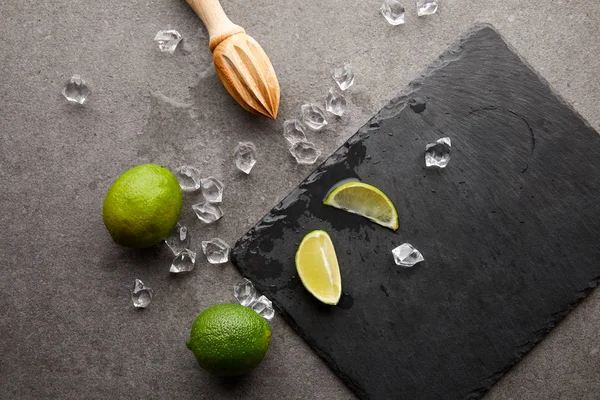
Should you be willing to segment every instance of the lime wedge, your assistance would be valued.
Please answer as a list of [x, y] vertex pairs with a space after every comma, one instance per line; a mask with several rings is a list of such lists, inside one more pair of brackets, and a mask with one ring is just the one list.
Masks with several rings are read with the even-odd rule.
[[302, 240], [296, 253], [295, 261], [298, 274], [305, 288], [316, 298], [325, 304], [336, 305], [340, 299], [341, 293], [341, 278], [337, 258], [333, 244], [329, 235], [324, 231], [318, 229], [307, 234]]
[[397, 230], [399, 226], [399, 220], [397, 211], [393, 203], [385, 193], [373, 186], [362, 182], [348, 182], [337, 187], [328, 195], [324, 202], [324, 204], [366, 217], [374, 222], [390, 229]]

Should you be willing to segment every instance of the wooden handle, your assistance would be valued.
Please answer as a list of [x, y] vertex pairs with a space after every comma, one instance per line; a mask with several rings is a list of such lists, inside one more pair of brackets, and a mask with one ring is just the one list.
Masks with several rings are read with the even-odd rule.
[[231, 22], [223, 10], [218, 0], [185, 0], [201, 19], [207, 28], [210, 38], [209, 47], [212, 53], [219, 43], [220, 43], [228, 37], [237, 33], [245, 33], [245, 30], [241, 27]]

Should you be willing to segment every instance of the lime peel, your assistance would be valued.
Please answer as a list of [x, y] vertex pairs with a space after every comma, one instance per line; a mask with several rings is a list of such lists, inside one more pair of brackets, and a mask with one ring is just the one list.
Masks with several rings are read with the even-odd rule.
[[378, 224], [396, 231], [399, 226], [399, 220], [396, 208], [388, 196], [382, 191], [374, 186], [361, 182], [352, 181], [339, 185], [333, 189], [324, 201], [324, 204], [350, 212], [367, 218]]
[[186, 346], [193, 352], [199, 365], [204, 369], [218, 376], [237, 376], [247, 373], [261, 363], [267, 352], [271, 337], [271, 329], [268, 323], [260, 315], [250, 308], [235, 304], [218, 304], [205, 309], [193, 322], [189, 340], [186, 342]]

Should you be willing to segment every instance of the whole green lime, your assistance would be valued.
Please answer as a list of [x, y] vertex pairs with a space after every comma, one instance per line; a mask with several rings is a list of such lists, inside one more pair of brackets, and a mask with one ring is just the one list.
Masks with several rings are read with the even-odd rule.
[[219, 376], [235, 376], [243, 374], [255, 367], [262, 361], [268, 349], [271, 336], [271, 330], [269, 324], [256, 312], [246, 307], [236, 304], [219, 304], [207, 308], [194, 320], [187, 346], [194, 354], [200, 366], [206, 370]]
[[132, 168], [123, 173], [112, 185], [109, 189], [104, 200], [102, 214], [104, 223], [112, 238], [117, 244], [128, 247], [144, 248], [152, 246], [163, 240], [175, 226], [179, 218], [182, 206], [182, 192], [177, 179], [168, 169], [155, 164], [143, 164]]

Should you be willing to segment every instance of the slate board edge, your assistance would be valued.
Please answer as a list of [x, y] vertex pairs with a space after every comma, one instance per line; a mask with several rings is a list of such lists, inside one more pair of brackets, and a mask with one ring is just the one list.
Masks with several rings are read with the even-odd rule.
[[[421, 73], [419, 77], [409, 83], [406, 89], [402, 90], [394, 97], [376, 114], [371, 118], [354, 134], [326, 159], [281, 201], [274, 208], [280, 207], [286, 200], [294, 195], [305, 182], [314, 180], [325, 171], [327, 167], [338, 162], [346, 153], [350, 145], [362, 139], [368, 134], [370, 125], [384, 119], [390, 118], [402, 112], [407, 105], [410, 95], [418, 91], [422, 81], [444, 67], [449, 63], [459, 58], [462, 50], [462, 44], [481, 31], [489, 29], [499, 36], [510, 52], [516, 55], [525, 66], [534, 72], [541, 84], [549, 89], [552, 94], [591, 130], [596, 132], [589, 122], [584, 118], [541, 76], [491, 24], [478, 23], [464, 33]], [[466, 399], [477, 399], [482, 397], [499, 379], [515, 365], [542, 339], [585, 298], [600, 284], [600, 275], [590, 281], [586, 287], [581, 289], [575, 299], [558, 312], [537, 331], [533, 339], [521, 345], [516, 357], [509, 362], [503, 369], [496, 372], [485, 380], [486, 384], [468, 394]], [[335, 373], [359, 398], [364, 399], [368, 398], [363, 390], [348, 376], [341, 371], [334, 360], [313, 341], [287, 312], [273, 300], [273, 305], [276, 310], [284, 319], [329, 366]], [[242, 260], [245, 255], [242, 245], [273, 211], [270, 210], [235, 243], [232, 253], [231, 260], [241, 274], [245, 276], [238, 265], [238, 259]], [[254, 282], [256, 288], [262, 293], [270, 290], [259, 282]]]
[[[477, 31], [468, 31], [472, 34], [486, 28], [493, 30], [502, 40], [509, 50], [511, 52], [518, 57], [521, 62], [528, 68], [533, 71], [543, 86], [546, 86], [552, 94], [555, 97], [566, 107], [582, 121], [583, 121], [586, 127], [595, 132], [598, 133], [587, 119], [576, 110], [571, 103], [564, 98], [540, 72], [529, 63], [510, 42], [506, 40], [502, 34], [491, 24], [479, 23], [470, 29]], [[460, 39], [461, 43], [464, 39]]]

